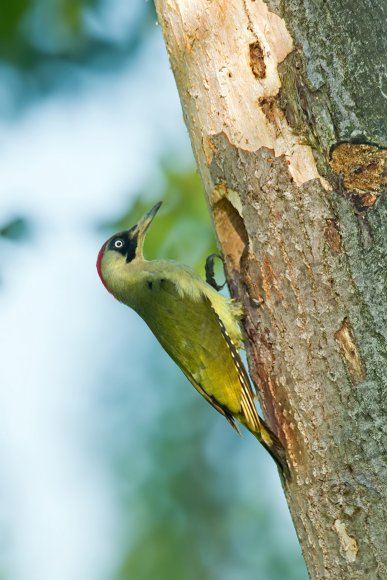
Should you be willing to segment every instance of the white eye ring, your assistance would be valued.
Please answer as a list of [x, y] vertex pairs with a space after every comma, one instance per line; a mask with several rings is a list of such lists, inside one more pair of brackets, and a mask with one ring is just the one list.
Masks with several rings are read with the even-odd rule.
[[124, 244], [122, 240], [119, 239], [115, 241], [114, 246], [115, 248], [119, 248], [123, 247]]

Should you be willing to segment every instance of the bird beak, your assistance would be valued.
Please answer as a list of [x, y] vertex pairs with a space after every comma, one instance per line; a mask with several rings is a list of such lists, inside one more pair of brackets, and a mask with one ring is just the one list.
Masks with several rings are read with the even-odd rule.
[[162, 204], [162, 202], [160, 201], [146, 213], [132, 229], [134, 234], [137, 238], [137, 248], [142, 251], [143, 242], [147, 231], [154, 218]]
[[158, 211], [162, 204], [162, 202], [160, 201], [145, 214], [136, 225], [136, 229], [138, 233], [139, 236], [143, 238], [146, 232]]

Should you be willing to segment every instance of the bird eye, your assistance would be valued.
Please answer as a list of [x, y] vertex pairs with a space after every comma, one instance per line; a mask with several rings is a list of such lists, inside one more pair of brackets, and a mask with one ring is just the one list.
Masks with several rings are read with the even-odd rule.
[[120, 239], [119, 239], [115, 241], [114, 246], [114, 247], [118, 249], [123, 247], [124, 244], [122, 240]]

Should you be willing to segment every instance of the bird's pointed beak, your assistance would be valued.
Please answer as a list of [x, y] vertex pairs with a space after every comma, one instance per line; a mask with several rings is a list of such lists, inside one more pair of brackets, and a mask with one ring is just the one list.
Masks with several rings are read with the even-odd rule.
[[138, 230], [139, 231], [146, 232], [146, 231], [157, 213], [162, 204], [161, 200], [147, 212], [139, 221], [136, 226]]
[[133, 229], [137, 238], [137, 247], [141, 252], [146, 233], [155, 216], [160, 208], [162, 204], [161, 200], [147, 212], [138, 222]]
[[161, 200], [147, 212], [139, 221], [135, 226], [139, 236], [143, 238], [150, 225], [162, 204]]

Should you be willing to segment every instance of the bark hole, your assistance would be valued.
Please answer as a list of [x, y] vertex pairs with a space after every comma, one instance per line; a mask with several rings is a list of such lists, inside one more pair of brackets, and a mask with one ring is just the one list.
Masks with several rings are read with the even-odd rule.
[[238, 212], [233, 206], [228, 199], [223, 198], [214, 205], [214, 218], [216, 230], [219, 238], [220, 244], [223, 249], [225, 259], [228, 266], [232, 268], [230, 270], [239, 272], [241, 259], [245, 249], [248, 244], [248, 236], [242, 219]]
[[273, 97], [261, 97], [258, 101], [260, 106], [262, 110], [269, 122], [274, 122], [275, 120], [275, 114], [274, 110], [275, 102], [275, 98]]
[[263, 79], [266, 75], [266, 66], [264, 60], [264, 54], [261, 45], [258, 40], [249, 45], [250, 59], [250, 67], [253, 73], [255, 78], [259, 79]]

